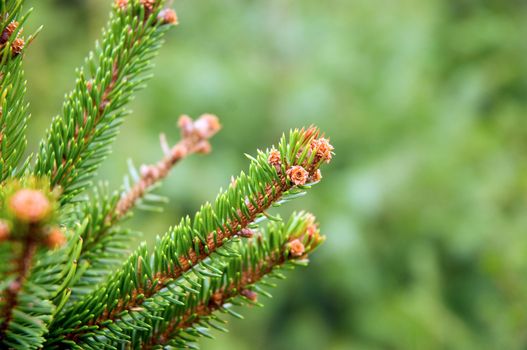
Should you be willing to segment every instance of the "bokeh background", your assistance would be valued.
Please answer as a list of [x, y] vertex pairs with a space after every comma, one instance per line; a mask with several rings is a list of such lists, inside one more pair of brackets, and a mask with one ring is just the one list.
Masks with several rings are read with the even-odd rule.
[[[284, 130], [316, 123], [329, 135], [337, 151], [333, 162], [323, 170], [324, 180], [303, 198], [287, 205], [281, 215], [303, 208], [316, 213], [328, 242], [313, 256], [309, 268], [296, 271], [274, 291], [274, 298], [262, 309], [244, 310], [246, 321], [231, 320], [230, 332], [201, 342], [203, 349], [526, 349], [527, 340], [527, 2], [523, 0], [327, 0], [199, 0], [179, 0], [174, 4], [182, 24], [168, 35], [167, 42], [156, 62], [155, 77], [133, 103], [134, 113], [128, 118], [116, 143], [115, 151], [98, 174], [116, 189], [127, 170], [126, 160], [131, 157], [136, 165], [159, 159], [158, 133], [165, 132], [173, 143], [177, 140], [176, 118], [183, 113], [196, 117], [205, 111], [220, 115], [224, 129], [213, 141], [214, 152], [209, 156], [197, 156], [182, 163], [158, 191], [171, 199], [164, 213], [140, 213], [128, 225], [141, 229], [148, 239], [162, 233], [182, 216], [196, 210], [202, 202], [214, 199], [218, 189], [248, 164], [243, 155], [275, 143]], [[32, 115], [29, 146], [35, 148], [52, 116], [59, 112], [63, 96], [73, 85], [73, 74], [105, 24], [111, 0], [27, 0], [35, 8], [30, 27], [45, 26], [25, 58]]]

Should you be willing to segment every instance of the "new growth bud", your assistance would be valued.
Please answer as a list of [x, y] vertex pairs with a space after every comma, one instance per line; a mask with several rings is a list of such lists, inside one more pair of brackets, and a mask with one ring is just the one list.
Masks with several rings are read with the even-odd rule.
[[178, 18], [176, 13], [173, 9], [167, 8], [162, 10], [161, 10], [158, 15], [158, 20], [159, 20], [164, 24], [173, 25], [177, 25], [178, 23]]
[[330, 144], [328, 139], [323, 138], [319, 138], [312, 141], [311, 145], [311, 149], [315, 151], [316, 153], [316, 158], [319, 159], [323, 159], [328, 163], [331, 161], [332, 157], [332, 152], [335, 148]]
[[291, 256], [296, 257], [300, 257], [304, 254], [305, 250], [305, 248], [303, 244], [299, 239], [295, 239], [289, 243], [289, 249]]
[[240, 293], [240, 294], [248, 299], [253, 302], [257, 302], [258, 298], [258, 297], [257, 293], [249, 289], [243, 289]]
[[12, 56], [15, 57], [22, 53], [23, 48], [24, 50], [25, 44], [25, 40], [21, 38], [18, 38], [14, 40], [14, 41], [11, 48], [12, 52]]
[[304, 185], [306, 182], [308, 178], [309, 174], [302, 166], [294, 166], [292, 167], [286, 171], [286, 173], [289, 179], [296, 185]]
[[128, 6], [128, 0], [115, 0], [115, 5], [118, 9], [123, 10]]
[[0, 44], [2, 44], [6, 43], [17, 28], [19, 24], [17, 21], [11, 21], [2, 32], [0, 39]]
[[51, 205], [47, 197], [39, 190], [27, 189], [21, 189], [12, 196], [9, 201], [9, 206], [14, 215], [18, 220], [30, 223], [35, 223], [44, 220], [50, 212], [51, 208]]
[[63, 246], [66, 242], [66, 237], [60, 228], [54, 226], [44, 240], [44, 243], [48, 248], [53, 249]]

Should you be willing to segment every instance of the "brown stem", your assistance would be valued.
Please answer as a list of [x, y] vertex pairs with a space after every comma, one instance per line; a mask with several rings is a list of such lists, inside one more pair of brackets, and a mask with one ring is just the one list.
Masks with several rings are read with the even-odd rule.
[[[236, 235], [240, 231], [240, 227], [245, 228], [256, 219], [257, 215], [263, 212], [282, 196], [290, 187], [284, 177], [283, 181], [267, 188], [266, 193], [260, 195], [257, 200], [258, 207], [251, 204], [247, 204], [249, 215], [247, 216], [239, 210], [238, 215], [240, 219], [230, 220], [222, 227], [208, 234], [206, 240], [206, 245], [208, 249], [205, 249], [205, 245], [201, 242], [197, 244], [197, 251], [193, 248], [189, 249], [186, 256], [179, 256], [178, 263], [173, 266], [170, 272], [166, 273], [159, 272], [154, 276], [153, 281], [146, 281], [145, 286], [131, 292], [131, 297], [125, 302], [121, 302], [113, 309], [107, 310], [88, 324], [95, 325], [109, 319], [115, 319], [117, 315], [126, 310], [130, 310], [142, 304], [145, 300], [161, 290], [171, 281], [178, 278], [202, 261], [219, 248], [223, 246], [225, 239], [229, 239]], [[137, 276], [142, 277], [140, 273]]]
[[[281, 198], [283, 194], [295, 186], [289, 179], [283, 169], [277, 166], [279, 178], [267, 185], [264, 191], [258, 195], [254, 202], [248, 202], [245, 210], [238, 209], [234, 218], [227, 220], [224, 225], [209, 233], [203, 242], [198, 240], [186, 253], [177, 257], [177, 261], [168, 268], [154, 274], [154, 276], [145, 280], [139, 268], [136, 272], [138, 281], [142, 281], [139, 286], [128, 292], [126, 296], [122, 296], [117, 304], [108, 307], [102, 312], [92, 316], [93, 318], [84, 325], [99, 326], [106, 321], [118, 319], [123, 312], [133, 310], [142, 305], [144, 301], [153, 296], [174, 280], [177, 279], [213, 253], [233, 237], [255, 220], [258, 215], [263, 213], [274, 203]], [[303, 147], [307, 147], [317, 132], [313, 127], [303, 133]], [[87, 332], [79, 329], [81, 325], [65, 337], [70, 340], [77, 340]], [[308, 175], [312, 177], [316, 167], [308, 167], [311, 171]], [[82, 303], [90, 304], [90, 298]]]
[[[125, 193], [117, 204], [113, 220], [122, 218], [135, 204], [153, 185], [166, 177], [173, 166], [184, 158], [194, 153], [208, 153], [210, 150], [210, 145], [207, 140], [218, 132], [221, 127], [216, 116], [205, 114], [194, 122], [189, 117], [185, 116], [181, 117], [179, 123], [182, 135], [182, 139], [170, 150], [163, 135], [161, 135], [161, 144], [165, 154], [164, 158], [156, 164], [141, 167], [141, 176], [139, 180], [127, 193]], [[109, 215], [107, 221], [113, 219]]]
[[[280, 181], [268, 186], [265, 192], [259, 195], [256, 201], [256, 206], [249, 204], [247, 205], [248, 215], [238, 210], [238, 215], [240, 219], [229, 220], [222, 227], [208, 234], [206, 238], [206, 245], [208, 249], [205, 249], [205, 244], [198, 242], [196, 248], [190, 248], [186, 255], [178, 257], [178, 263], [174, 264], [169, 272], [160, 272], [155, 275], [152, 280], [145, 281], [143, 286], [131, 291], [130, 298], [119, 302], [113, 309], [107, 309], [87, 324], [91, 326], [99, 325], [108, 320], [114, 320], [118, 318], [118, 315], [124, 311], [131, 310], [141, 305], [146, 299], [151, 297], [165, 287], [172, 281], [180, 277], [223, 245], [226, 240], [238, 234], [239, 230], [247, 227], [258, 215], [266, 210], [281, 197], [284, 192], [292, 188], [292, 186], [282, 174]], [[86, 332], [84, 331], [71, 331], [65, 338], [76, 341]], [[137, 271], [139, 278], [143, 278], [141, 272]]]
[[140, 178], [136, 183], [128, 192], [124, 193], [116, 205], [114, 210], [110, 211], [107, 215], [103, 226], [99, 231], [95, 233], [93, 238], [86, 241], [83, 247], [80, 259], [83, 259], [83, 253], [89, 251], [107, 234], [108, 230], [124, 217], [149, 190], [158, 182], [164, 179], [169, 173], [172, 168], [180, 161], [194, 153], [208, 153], [210, 149], [209, 139], [217, 133], [221, 127], [217, 117], [209, 114], [204, 114], [194, 122], [188, 116], [182, 116], [179, 122], [182, 139], [170, 149], [163, 134], [160, 136], [161, 142], [161, 146], [164, 152], [164, 156], [158, 163], [150, 165], [142, 165], [141, 170]]
[[[108, 97], [112, 92], [117, 82], [119, 75], [119, 68], [117, 64], [117, 58], [112, 67], [112, 77], [110, 82], [104, 91], [99, 105], [94, 104], [97, 110], [93, 127], [84, 137], [84, 144], [88, 145], [90, 138], [97, 132], [97, 126], [104, 116], [106, 107], [110, 102]], [[52, 177], [56, 185], [60, 184], [63, 178], [69, 175], [71, 170], [75, 166], [82, 155], [82, 152], [79, 152], [76, 158], [71, 163], [70, 167], [63, 172], [61, 177], [55, 178], [56, 174], [58, 170], [58, 166], [56, 165], [53, 171]], [[68, 148], [80, 141], [78, 140], [80, 128], [78, 124], [75, 129], [74, 136], [68, 143]], [[82, 128], [86, 125], [88, 118], [88, 111], [84, 109], [83, 116], [83, 121]], [[62, 164], [65, 165], [69, 161], [65, 157], [65, 152], [62, 159]], [[87, 88], [91, 90], [91, 82], [89, 82]]]
[[30, 228], [27, 240], [23, 244], [22, 250], [20, 255], [16, 262], [16, 268], [15, 272], [17, 276], [3, 292], [3, 299], [4, 303], [3, 308], [1, 311], [3, 321], [0, 327], [0, 337], [4, 338], [10, 322], [12, 318], [13, 311], [16, 307], [18, 303], [18, 296], [29, 273], [37, 247], [37, 242], [33, 238], [32, 232], [35, 228]]
[[174, 338], [178, 331], [186, 329], [196, 323], [202, 317], [207, 316], [220, 309], [231, 299], [239, 295], [251, 285], [256, 283], [275, 268], [285, 263], [287, 259], [283, 253], [279, 254], [271, 254], [266, 260], [261, 262], [253, 269], [248, 269], [242, 272], [241, 276], [238, 281], [230, 284], [213, 292], [210, 298], [198, 304], [193, 308], [186, 311], [182, 317], [172, 320], [164, 330], [159, 332], [155, 332], [148, 340], [142, 344], [142, 349], [150, 349], [157, 345], [166, 345], [168, 341]]

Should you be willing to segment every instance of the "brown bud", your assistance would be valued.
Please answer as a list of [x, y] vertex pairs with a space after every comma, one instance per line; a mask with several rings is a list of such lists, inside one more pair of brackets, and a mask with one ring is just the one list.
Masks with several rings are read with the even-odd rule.
[[150, 11], [152, 11], [155, 4], [155, 0], [140, 0], [141, 6], [142, 4], [144, 8]]
[[218, 132], [221, 128], [218, 117], [214, 115], [210, 114], [204, 114], [198, 118], [194, 123], [194, 129], [197, 134], [200, 138], [209, 138]]
[[303, 135], [304, 139], [317, 138], [319, 134], [319, 129], [313, 126], [310, 126], [308, 129], [303, 132]]
[[14, 215], [20, 220], [33, 223], [43, 220], [49, 213], [51, 209], [50, 203], [47, 197], [39, 190], [23, 189], [15, 193], [10, 199], [10, 208]]
[[312, 176], [311, 181], [313, 182], [317, 182], [321, 180], [322, 178], [321, 172], [318, 168], [315, 173]]
[[286, 171], [286, 173], [290, 180], [296, 185], [304, 185], [306, 182], [308, 178], [309, 174], [303, 167], [299, 166], [293, 166]]
[[0, 220], [0, 243], [9, 239], [10, 233], [9, 225], [8, 225], [6, 221]]
[[210, 302], [211, 304], [217, 306], [221, 306], [223, 302], [223, 296], [221, 292], [216, 292], [211, 295]]
[[11, 48], [13, 57], [15, 57], [22, 53], [23, 48], [24, 50], [25, 43], [24, 39], [20, 38], [18, 38], [14, 40]]
[[164, 8], [166, 9], [161, 10], [158, 15], [158, 18], [163, 24], [176, 25], [178, 24], [178, 18], [176, 12], [172, 9], [168, 8]]
[[53, 249], [63, 246], [66, 242], [66, 238], [64, 234], [60, 228], [57, 227], [52, 229], [50, 233], [45, 237], [44, 243], [48, 248]]
[[316, 153], [316, 157], [319, 159], [323, 159], [328, 163], [331, 161], [332, 157], [332, 152], [335, 148], [328, 142], [330, 141], [324, 138], [319, 138], [321, 139], [316, 139], [311, 142], [311, 149], [315, 151]]
[[251, 229], [247, 228], [244, 228], [238, 232], [238, 234], [240, 237], [249, 238], [253, 237], [254, 233]]
[[314, 224], [310, 224], [307, 226], [306, 233], [308, 236], [309, 237], [313, 237], [317, 235], [317, 226]]
[[281, 164], [281, 156], [280, 152], [275, 149], [272, 149], [269, 154], [268, 159], [268, 163], [274, 166], [280, 166]]
[[0, 43], [2, 44], [6, 43], [17, 28], [19, 24], [17, 21], [11, 21], [2, 32], [0, 39]]
[[240, 294], [253, 302], [257, 302], [258, 297], [257, 293], [251, 290], [247, 289], [242, 289], [244, 290], [241, 290]]
[[304, 254], [305, 250], [305, 248], [303, 244], [299, 239], [295, 239], [289, 243], [289, 249], [291, 256], [296, 257], [300, 257]]
[[183, 138], [187, 137], [191, 135], [194, 129], [193, 122], [191, 118], [187, 115], [181, 115], [178, 121], [178, 127], [180, 128], [181, 132]]
[[115, 4], [117, 8], [121, 10], [125, 9], [128, 5], [129, 1], [127, 0], [115, 0]]

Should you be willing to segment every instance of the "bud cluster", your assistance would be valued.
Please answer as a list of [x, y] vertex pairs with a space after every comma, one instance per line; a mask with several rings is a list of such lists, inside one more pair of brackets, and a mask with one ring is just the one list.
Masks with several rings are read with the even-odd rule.
[[10, 48], [12, 57], [15, 57], [21, 54], [25, 46], [25, 40], [18, 35], [23, 31], [19, 30], [14, 39], [12, 41], [13, 34], [18, 30], [19, 24], [17, 21], [13, 20], [4, 28], [0, 35], [0, 47], [4, 48], [8, 42], [11, 42]]
[[17, 181], [8, 183], [1, 189], [4, 198], [0, 212], [0, 242], [9, 240], [12, 241], [22, 241], [33, 240], [44, 246], [51, 248], [55, 248], [64, 245], [66, 241], [66, 237], [61, 229], [55, 224], [56, 196], [48, 191], [44, 190], [46, 182], [31, 179], [26, 183], [22, 184]]
[[[294, 165], [286, 168], [286, 173], [288, 180], [296, 186], [301, 186], [307, 183], [312, 183], [320, 181], [322, 177], [320, 170], [306, 164]], [[330, 144], [328, 139], [322, 137], [320, 138], [314, 138], [309, 145], [306, 159], [313, 158], [313, 164], [319, 164], [323, 162], [329, 163], [332, 159], [334, 147]], [[268, 162], [271, 165], [280, 173], [284, 157], [279, 151], [273, 148], [269, 151]], [[302, 154], [303, 150], [298, 151], [299, 156]], [[309, 129], [306, 133], [310, 133]]]

